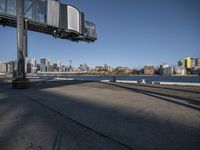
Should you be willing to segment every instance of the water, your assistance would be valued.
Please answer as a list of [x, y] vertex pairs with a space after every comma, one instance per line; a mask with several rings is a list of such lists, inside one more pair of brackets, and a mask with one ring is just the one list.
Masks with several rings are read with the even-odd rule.
[[[142, 81], [140, 80], [145, 79], [145, 81], [150, 83], [150, 82], [154, 81], [167, 82], [178, 82], [195, 83], [200, 83], [200, 76], [116, 76], [117, 81], [118, 80], [122, 80], [137, 81]], [[113, 76], [65, 76], [61, 78], [72, 78], [76, 80], [88, 80], [93, 81], [108, 80], [112, 80]], [[53, 77], [48, 77], [51, 78], [55, 78]]]

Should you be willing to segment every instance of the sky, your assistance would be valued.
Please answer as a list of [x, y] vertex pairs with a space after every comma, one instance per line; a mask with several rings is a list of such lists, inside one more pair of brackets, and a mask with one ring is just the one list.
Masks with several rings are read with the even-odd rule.
[[[51, 36], [34, 32], [28, 32], [28, 56], [36, 58], [38, 62], [41, 57], [50, 58], [54, 62], [60, 59], [63, 65], [69, 65], [69, 61], [71, 58], [73, 66], [78, 66], [85, 63], [90, 66], [97, 66], [107, 64], [114, 67], [121, 66], [129, 67], [133, 68], [142, 67], [145, 65], [151, 65], [158, 66], [163, 63], [167, 63], [172, 65], [176, 65], [178, 60], [182, 59], [188, 56], [195, 57], [200, 57], [200, 0], [120, 0], [61, 0], [61, 1], [75, 6], [80, 10], [85, 13], [85, 18], [90, 21], [96, 24], [98, 37], [97, 41], [93, 43], [81, 42], [72, 42], [67, 40], [57, 39]], [[0, 26], [0, 61], [4, 61], [12, 59], [16, 59], [16, 29], [14, 28]]]

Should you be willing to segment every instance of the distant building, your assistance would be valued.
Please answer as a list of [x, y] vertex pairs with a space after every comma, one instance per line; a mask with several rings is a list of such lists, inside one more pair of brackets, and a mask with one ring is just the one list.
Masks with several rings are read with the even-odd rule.
[[170, 67], [163, 68], [163, 76], [172, 76], [173, 74], [173, 67], [169, 66]]
[[51, 62], [51, 59], [49, 57], [47, 64], [47, 72], [53, 72], [54, 70], [53, 66]]
[[0, 63], [0, 77], [4, 77], [13, 78], [14, 74], [14, 72], [15, 62], [13, 61], [8, 61], [10, 62]]
[[144, 74], [147, 75], [154, 75], [155, 72], [154, 67], [155, 66], [149, 65], [148, 66], [144, 66]]
[[0, 63], [0, 73], [6, 73], [6, 63]]
[[187, 74], [191, 74], [194, 70], [196, 64], [195, 59], [190, 57], [186, 57], [185, 60], [185, 66]]
[[58, 67], [58, 71], [60, 71], [61, 73], [62, 69], [62, 65], [61, 60], [58, 60], [58, 64], [57, 62]]
[[191, 68], [194, 68], [196, 65], [195, 58], [191, 58]]
[[79, 68], [81, 72], [82, 71], [85, 72], [89, 71], [89, 66], [88, 68], [87, 64], [80, 64]]
[[38, 69], [37, 65], [36, 60], [37, 59], [33, 58], [31, 60], [31, 72], [32, 74], [36, 74]]
[[174, 67], [170, 66], [171, 67], [166, 68], [166, 73], [164, 73], [165, 75], [172, 76], [174, 73]]
[[195, 65], [196, 67], [200, 67], [200, 58], [196, 58], [195, 61]]
[[31, 63], [29, 58], [25, 58], [25, 73], [31, 73]]
[[185, 68], [183, 68], [179, 66], [174, 68], [174, 73], [177, 75], [185, 75], [186, 73], [186, 72]]
[[40, 72], [46, 72], [47, 70], [46, 63], [46, 59], [45, 58], [41, 58], [40, 61]]
[[14, 62], [14, 69], [17, 73], [18, 65], [18, 61], [16, 59]]
[[185, 68], [188, 70], [192, 69], [191, 68], [191, 57], [186, 57], [185, 60]]
[[58, 71], [58, 67], [56, 63], [54, 63], [53, 66], [53, 71], [56, 72]]
[[185, 68], [185, 61], [184, 60], [180, 60], [179, 62], [178, 60], [178, 67], [183, 68]]
[[104, 69], [104, 67], [100, 66], [96, 66], [95, 69], [95, 71], [103, 71]]
[[172, 67], [167, 64], [164, 64], [160, 65], [159, 71], [160, 75], [166, 76], [170, 76], [173, 75], [173, 67]]
[[10, 61], [6, 63], [6, 70], [7, 74], [12, 75], [13, 75], [14, 71], [15, 63], [14, 61]]
[[0, 78], [5, 78], [6, 74], [6, 64], [4, 63], [0, 63]]

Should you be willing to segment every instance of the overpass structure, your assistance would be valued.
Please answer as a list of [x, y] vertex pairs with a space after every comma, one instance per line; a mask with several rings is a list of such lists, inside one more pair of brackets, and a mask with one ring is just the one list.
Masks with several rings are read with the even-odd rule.
[[[84, 41], [93, 42], [97, 39], [96, 30], [95, 24], [89, 21], [85, 20], [84, 13], [79, 10], [75, 7], [71, 5], [61, 3], [56, 0], [24, 0], [24, 18], [27, 24], [27, 29], [33, 31], [39, 32], [47, 34], [63, 39], [68, 39], [74, 41]], [[8, 26], [15, 27], [17, 26], [17, 13], [16, 15], [17, 7], [17, 0], [0, 0], [0, 24], [4, 26]]]
[[18, 69], [16, 83], [14, 80], [14, 85], [18, 86], [18, 83], [22, 81], [27, 81], [26, 76], [24, 70], [24, 61], [27, 56], [27, 32], [28, 30], [47, 34], [51, 35], [57, 38], [66, 39], [73, 41], [80, 41], [93, 42], [97, 39], [96, 28], [95, 24], [89, 21], [85, 20], [84, 13], [79, 10], [75, 7], [71, 5], [61, 3], [57, 0], [0, 0], [0, 25], [13, 27], [17, 27], [17, 49]]

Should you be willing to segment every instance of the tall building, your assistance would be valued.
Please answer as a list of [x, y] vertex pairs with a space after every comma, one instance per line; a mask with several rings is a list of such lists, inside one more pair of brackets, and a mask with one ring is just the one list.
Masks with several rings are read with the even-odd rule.
[[31, 63], [29, 58], [27, 56], [25, 59], [25, 73], [31, 73]]
[[40, 71], [42, 72], [46, 72], [47, 71], [46, 66], [46, 58], [41, 58], [40, 61]]
[[36, 61], [37, 60], [33, 57], [31, 60], [31, 65], [32, 67], [36, 67], [37, 66]]
[[33, 57], [31, 60], [31, 72], [32, 74], [36, 74], [37, 72], [37, 68], [36, 59]]
[[61, 71], [62, 71], [62, 67], [61, 60], [58, 60], [57, 66], [58, 64], [58, 70]]
[[53, 72], [54, 71], [53, 66], [51, 62], [51, 61], [50, 57], [47, 62], [47, 72]]

